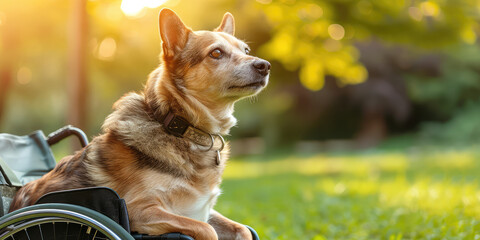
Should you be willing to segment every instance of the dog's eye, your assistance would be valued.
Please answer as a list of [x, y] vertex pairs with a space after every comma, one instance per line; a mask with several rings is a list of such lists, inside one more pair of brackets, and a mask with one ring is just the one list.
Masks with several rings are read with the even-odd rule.
[[218, 59], [222, 57], [223, 53], [220, 49], [214, 49], [211, 53], [210, 51], [210, 56], [213, 58]]
[[250, 49], [249, 48], [245, 48], [245, 53], [248, 54], [250, 53]]

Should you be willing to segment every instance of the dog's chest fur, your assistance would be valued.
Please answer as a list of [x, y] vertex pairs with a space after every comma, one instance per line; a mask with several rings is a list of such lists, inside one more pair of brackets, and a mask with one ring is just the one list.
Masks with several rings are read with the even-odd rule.
[[165, 132], [161, 124], [156, 121], [149, 113], [143, 95], [131, 93], [125, 96], [115, 104], [116, 109], [106, 120], [103, 127], [105, 134], [94, 139], [87, 149], [87, 166], [90, 177], [96, 184], [110, 187], [119, 193], [126, 201], [127, 205], [139, 207], [154, 204], [170, 212], [202, 221], [207, 221], [211, 209], [220, 193], [219, 186], [226, 159], [228, 152], [228, 147], [222, 151], [222, 160], [218, 166], [215, 162], [216, 152], [212, 151], [205, 152], [201, 150], [193, 143], [186, 139], [175, 137]]
[[[189, 217], [197, 220], [206, 222], [208, 219], [210, 211], [216, 203], [216, 200], [220, 193], [220, 189], [217, 185], [212, 188], [207, 187], [203, 189], [199, 188], [198, 184], [195, 186], [188, 182], [163, 176], [153, 171], [148, 171], [145, 175], [144, 184], [146, 192], [143, 195], [154, 198], [161, 198], [163, 203], [168, 203], [165, 207], [168, 211], [178, 215]], [[130, 195], [125, 197], [127, 202], [130, 200]], [[167, 181], [162, 183], [157, 182], [160, 179]]]

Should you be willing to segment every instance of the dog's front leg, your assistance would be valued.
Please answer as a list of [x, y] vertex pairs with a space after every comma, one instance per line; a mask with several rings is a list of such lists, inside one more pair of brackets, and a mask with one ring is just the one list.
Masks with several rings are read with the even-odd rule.
[[178, 232], [192, 237], [196, 240], [218, 240], [218, 237], [214, 228], [209, 224], [186, 217], [173, 214], [163, 210], [157, 206], [151, 206], [138, 211], [132, 211], [129, 208], [129, 212], [136, 213], [130, 215], [131, 229], [136, 232], [149, 234], [150, 235], [160, 235], [166, 233]]
[[225, 217], [216, 211], [212, 209], [210, 213], [210, 217], [208, 223], [213, 226], [218, 236], [218, 239], [223, 240], [252, 240], [252, 235], [249, 229], [243, 225], [239, 223], [233, 221]]

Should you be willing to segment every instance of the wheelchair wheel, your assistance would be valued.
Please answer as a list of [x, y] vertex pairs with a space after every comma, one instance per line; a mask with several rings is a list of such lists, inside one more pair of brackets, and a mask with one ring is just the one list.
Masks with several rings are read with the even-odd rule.
[[79, 206], [67, 204], [40, 204], [20, 209], [4, 216], [0, 220], [0, 240], [97, 240], [133, 240], [133, 238], [126, 230], [109, 218], [93, 210]]

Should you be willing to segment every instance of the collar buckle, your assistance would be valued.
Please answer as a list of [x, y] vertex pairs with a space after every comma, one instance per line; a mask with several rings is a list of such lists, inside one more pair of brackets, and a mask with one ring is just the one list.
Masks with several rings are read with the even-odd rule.
[[204, 151], [208, 151], [214, 148], [215, 144], [215, 137], [219, 137], [221, 145], [218, 150], [219, 151], [223, 150], [224, 146], [225, 146], [225, 142], [222, 136], [218, 134], [211, 134], [204, 131], [191, 125], [187, 120], [170, 112], [163, 118], [163, 124], [166, 131], [174, 136], [182, 138], [186, 138], [199, 145], [209, 148]]
[[173, 135], [177, 137], [181, 137], [183, 138], [185, 133], [189, 127], [190, 125], [188, 121], [181, 117], [169, 112], [165, 118], [164, 119], [163, 123], [166, 130], [168, 132]]

